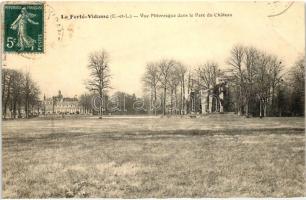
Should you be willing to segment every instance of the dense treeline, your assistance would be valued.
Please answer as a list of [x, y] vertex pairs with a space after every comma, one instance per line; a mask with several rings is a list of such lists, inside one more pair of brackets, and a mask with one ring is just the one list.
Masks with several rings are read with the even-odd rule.
[[304, 100], [305, 94], [305, 63], [303, 58], [300, 58], [294, 65], [290, 71], [289, 73], [288, 86], [283, 88], [279, 91], [281, 95], [280, 103], [279, 107], [282, 106], [286, 106], [286, 102], [291, 107], [287, 108], [287, 112], [291, 112], [293, 116], [294, 115], [304, 115], [305, 105], [305, 98]]
[[[280, 58], [253, 47], [237, 45], [232, 48], [226, 61], [226, 65], [221, 68], [216, 61], [207, 61], [196, 66], [188, 67], [175, 59], [164, 59], [154, 62], [147, 63], [142, 79], [144, 95], [141, 99], [134, 94], [129, 94], [119, 91], [110, 96], [108, 92], [111, 88], [111, 77], [109, 59], [109, 55], [105, 50], [93, 52], [89, 55], [88, 66], [90, 79], [85, 83], [89, 93], [81, 95], [79, 99], [79, 104], [86, 113], [100, 114], [101, 119], [103, 114], [143, 114], [184, 115], [190, 113], [200, 113], [207, 110], [205, 106], [209, 107], [209, 112], [233, 112], [242, 116], [304, 116], [305, 65], [303, 57], [298, 59], [292, 66], [285, 66]], [[23, 73], [19, 71], [3, 68], [2, 73], [2, 112], [4, 118], [30, 117], [38, 113], [42, 105], [39, 99], [39, 89], [28, 73]], [[210, 97], [214, 95], [218, 97], [223, 96], [217, 101]], [[222, 91], [226, 83], [226, 93]], [[206, 102], [204, 108], [202, 102]]]
[[13, 118], [17, 118], [24, 117], [28, 118], [35, 114], [39, 112], [40, 104], [39, 97], [40, 91], [38, 87], [31, 77], [29, 73], [23, 73], [19, 71], [11, 69], [2, 68], [2, 114], [4, 119], [8, 117]]
[[143, 77], [144, 89], [145, 95], [149, 96], [149, 105], [147, 105], [149, 112], [152, 113], [157, 114], [161, 112], [164, 116], [166, 113], [177, 114], [182, 114], [186, 113], [186, 95], [185, 97], [186, 86], [189, 92], [191, 86], [190, 84], [190, 80], [186, 82], [187, 72], [187, 68], [181, 63], [177, 61], [164, 59], [159, 62], [148, 63], [146, 67], [146, 71]]
[[148, 110], [152, 113], [173, 114], [184, 114], [192, 112], [190, 111], [200, 112], [201, 99], [197, 98], [189, 98], [193, 95], [199, 94], [201, 90], [206, 90], [212, 94], [220, 80], [226, 80], [229, 90], [230, 101], [224, 103], [230, 104], [227, 111], [233, 111], [239, 115], [250, 116], [258, 116], [262, 117], [269, 116], [297, 116], [304, 115], [304, 70], [305, 66], [303, 58], [300, 58], [290, 69], [286, 71], [282, 60], [276, 56], [268, 54], [256, 48], [238, 45], [233, 47], [226, 62], [226, 66], [222, 71], [216, 61], [208, 61], [195, 67], [187, 72], [187, 67], [178, 61], [165, 59], [160, 61], [148, 63], [146, 69], [143, 79], [145, 95], [150, 99], [150, 106]]
[[[233, 76], [232, 81], [234, 86], [237, 111], [238, 115], [244, 115], [248, 116], [251, 112], [254, 116], [258, 110], [260, 117], [270, 115], [274, 115], [276, 111], [276, 105], [275, 103], [277, 90], [282, 83], [283, 79], [282, 71], [283, 69], [282, 61], [278, 57], [270, 55], [252, 47], [235, 46], [231, 51], [231, 54], [228, 63], [231, 67]], [[255, 104], [259, 104], [259, 106], [255, 106]]]
[[[100, 115], [100, 107], [101, 105], [104, 112], [104, 114], [110, 115], [108, 114], [123, 115], [143, 114], [147, 113], [147, 101], [146, 103], [144, 99], [138, 97], [137, 98], [135, 94], [130, 94], [123, 92], [118, 91], [113, 94], [114, 95], [109, 96], [109, 95], [105, 93], [104, 95], [104, 99], [105, 103], [101, 103], [99, 96], [99, 94], [93, 92], [91, 93], [86, 93], [81, 95], [79, 99], [79, 104], [90, 113], [98, 115], [99, 113]], [[95, 98], [95, 103], [94, 101]]]

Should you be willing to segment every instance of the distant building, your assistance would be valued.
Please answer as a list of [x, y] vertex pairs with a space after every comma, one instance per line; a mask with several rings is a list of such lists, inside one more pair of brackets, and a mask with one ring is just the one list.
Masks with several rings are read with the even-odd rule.
[[213, 87], [205, 90], [201, 90], [200, 92], [201, 102], [201, 110], [202, 114], [217, 112], [223, 113], [223, 112], [227, 111], [226, 106], [226, 102], [229, 101], [228, 94], [229, 90], [227, 82], [223, 80], [218, 80], [216, 86]]
[[218, 78], [217, 77], [216, 85], [206, 89], [201, 89], [193, 90], [189, 93], [188, 104], [188, 112], [191, 113], [200, 113], [204, 114], [211, 113], [219, 113], [228, 112], [232, 110], [231, 105], [230, 89], [229, 85], [229, 81], [228, 81], [230, 77], [229, 78], [228, 73], [230, 72], [224, 71], [224, 75]]
[[57, 97], [56, 95], [50, 98], [46, 98], [44, 95], [43, 106], [43, 114], [85, 114], [85, 112], [81, 105], [80, 107], [79, 101], [76, 95], [73, 98], [69, 97], [63, 97], [60, 90], [59, 89]]

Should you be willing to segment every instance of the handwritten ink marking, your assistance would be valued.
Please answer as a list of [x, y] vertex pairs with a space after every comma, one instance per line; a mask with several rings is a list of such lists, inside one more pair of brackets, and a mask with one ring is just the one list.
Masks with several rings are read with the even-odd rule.
[[280, 12], [276, 14], [268, 15], [268, 17], [275, 17], [281, 15], [287, 11], [294, 3], [294, 1], [293, 1], [287, 6], [289, 7], [287, 7], [283, 10]]

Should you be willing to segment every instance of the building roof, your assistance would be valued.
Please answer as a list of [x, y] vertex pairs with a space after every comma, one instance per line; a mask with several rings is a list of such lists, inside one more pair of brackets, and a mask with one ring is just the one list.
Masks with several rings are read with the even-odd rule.
[[76, 98], [65, 97], [64, 99], [63, 97], [63, 101], [78, 101], [78, 99]]

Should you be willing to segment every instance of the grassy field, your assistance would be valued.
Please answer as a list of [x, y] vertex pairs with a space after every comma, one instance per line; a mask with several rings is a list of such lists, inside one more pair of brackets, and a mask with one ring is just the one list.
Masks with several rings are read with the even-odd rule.
[[304, 118], [277, 118], [251, 119], [241, 118], [229, 115], [215, 115], [194, 119], [167, 118], [93, 119], [35, 120], [3, 121], [2, 139], [3, 197], [9, 198], [83, 197], [122, 197], [126, 198], [157, 197], [282, 197], [305, 196], [305, 151]]

